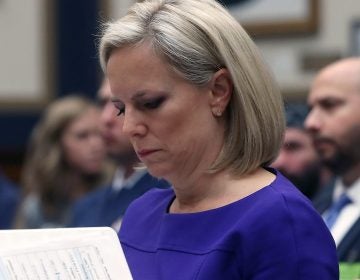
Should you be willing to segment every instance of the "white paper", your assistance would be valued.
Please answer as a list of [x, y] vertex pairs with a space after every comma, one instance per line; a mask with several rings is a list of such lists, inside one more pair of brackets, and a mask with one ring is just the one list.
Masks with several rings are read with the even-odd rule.
[[33, 280], [99, 280], [131, 280], [132, 278], [123, 252], [117, 236], [113, 229], [105, 227], [96, 227], [92, 228], [70, 228], [21, 230], [0, 230], [0, 280], [26, 279]]

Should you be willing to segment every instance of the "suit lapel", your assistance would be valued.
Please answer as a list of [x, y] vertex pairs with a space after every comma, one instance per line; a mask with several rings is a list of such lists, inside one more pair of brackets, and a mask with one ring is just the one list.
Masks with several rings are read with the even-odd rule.
[[324, 187], [324, 188], [313, 200], [313, 204], [317, 211], [321, 214], [322, 214], [329, 208], [332, 203], [333, 194], [335, 187], [335, 180], [332, 180], [328, 185]]
[[355, 223], [344, 237], [338, 246], [337, 250], [338, 252], [339, 260], [341, 261], [352, 262], [359, 261], [360, 259], [360, 237], [359, 239], [360, 233], [360, 216]]

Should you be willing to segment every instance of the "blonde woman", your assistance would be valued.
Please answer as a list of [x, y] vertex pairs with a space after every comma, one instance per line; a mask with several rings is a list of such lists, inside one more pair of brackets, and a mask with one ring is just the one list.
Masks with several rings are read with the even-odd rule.
[[129, 136], [138, 156], [153, 176], [166, 179], [173, 185], [171, 189], [150, 191], [130, 205], [124, 217], [119, 236], [134, 279], [210, 280], [221, 279], [273, 279], [280, 280], [339, 279], [335, 244], [326, 226], [311, 204], [281, 173], [268, 167], [279, 151], [284, 130], [284, 115], [281, 95], [250, 38], [235, 19], [218, 2], [211, 0], [150, 0], [135, 4], [123, 18], [107, 25], [100, 43], [101, 64], [110, 82], [113, 102], [123, 123], [123, 132]]
[[107, 171], [107, 163], [105, 159], [105, 147], [100, 132], [100, 112], [94, 103], [86, 98], [74, 95], [62, 98], [49, 105], [40, 121], [34, 129], [30, 143], [23, 174], [23, 187], [25, 195], [18, 218], [17, 227], [31, 228], [64, 226], [68, 222], [69, 212], [73, 202], [105, 181], [109, 175]]

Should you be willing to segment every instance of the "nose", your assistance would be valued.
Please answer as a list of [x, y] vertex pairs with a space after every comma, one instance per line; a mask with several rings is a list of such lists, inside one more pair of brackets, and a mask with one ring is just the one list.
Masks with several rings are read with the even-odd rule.
[[147, 128], [140, 113], [130, 108], [126, 108], [123, 119], [123, 132], [131, 138], [136, 137], [140, 137], [145, 135], [147, 131]]
[[285, 165], [286, 167], [286, 159], [285, 152], [281, 150], [278, 156], [275, 161], [271, 164], [272, 167], [278, 169], [282, 169]]
[[93, 151], [99, 152], [103, 153], [105, 149], [105, 146], [99, 130], [96, 130], [95, 132], [94, 130], [90, 136], [89, 143], [90, 141], [89, 146], [92, 147]]
[[102, 125], [108, 126], [116, 117], [116, 109], [114, 105], [110, 102], [106, 102], [103, 107], [102, 110], [101, 115], [101, 119]]
[[321, 118], [320, 112], [315, 108], [313, 108], [309, 113], [306, 118], [304, 124], [305, 127], [309, 132], [314, 133], [318, 132], [320, 130], [322, 121]]

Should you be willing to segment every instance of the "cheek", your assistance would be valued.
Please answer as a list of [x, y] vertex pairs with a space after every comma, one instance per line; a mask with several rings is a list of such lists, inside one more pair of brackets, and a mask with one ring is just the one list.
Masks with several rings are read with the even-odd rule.
[[334, 123], [332, 127], [329, 128], [329, 133], [330, 135], [337, 144], [341, 145], [349, 141], [349, 136], [351, 133], [351, 127], [348, 122], [349, 121], [343, 120], [336, 123]]
[[90, 153], [89, 145], [77, 139], [71, 139], [71, 141], [68, 141], [63, 144], [63, 150], [65, 158], [69, 164], [69, 165], [73, 166], [77, 166], [81, 165], [85, 161], [86, 155]]
[[66, 156], [67, 155], [69, 157], [74, 157], [79, 151], [79, 150], [83, 149], [82, 145], [80, 145], [79, 141], [76, 139], [72, 138], [70, 139], [66, 139], [63, 143], [63, 150]]
[[72, 154], [71, 153], [67, 153], [66, 156], [66, 160], [69, 166], [76, 167], [81, 166], [81, 156]]
[[173, 147], [182, 144], [187, 135], [191, 129], [191, 119], [188, 114], [187, 114], [175, 106], [169, 107], [158, 116], [158, 118], [153, 120], [151, 125], [150, 130], [159, 140]]
[[348, 146], [351, 151], [352, 148], [355, 152], [355, 147], [359, 147], [360, 137], [360, 120], [359, 123], [350, 127], [345, 131], [343, 132], [343, 136], [339, 141], [339, 143], [345, 145], [343, 146]]
[[330, 131], [334, 134], [336, 138], [340, 140], [345, 138], [354, 128], [355, 127], [359, 128], [360, 124], [360, 114], [358, 108], [346, 108], [346, 110], [344, 109], [336, 114], [333, 119], [330, 119], [328, 123], [329, 131]]
[[306, 164], [306, 162], [302, 156], [298, 154], [294, 154], [290, 157], [289, 157], [287, 162], [286, 165], [288, 166], [284, 168], [287, 168], [293, 172], [297, 172], [303, 169], [303, 168]]
[[204, 143], [208, 142], [212, 132], [216, 130], [215, 124], [211, 121], [212, 117], [211, 112], [207, 104], [204, 92], [188, 92], [186, 100], [181, 95], [180, 91], [177, 96], [166, 104], [163, 109], [152, 122], [152, 131], [158, 139], [166, 145], [170, 149], [179, 153], [183, 153], [195, 149], [198, 143]]
[[304, 162], [309, 163], [307, 162], [312, 162], [317, 161], [318, 157], [317, 151], [313, 145], [313, 143], [309, 141], [309, 142], [304, 145], [303, 150], [302, 148], [299, 152], [299, 157], [303, 159]]
[[312, 161], [313, 159], [312, 155], [308, 153], [309, 152], [304, 149], [300, 149], [295, 152], [289, 153], [287, 159], [286, 164], [288, 169], [293, 171], [294, 172], [300, 171]]
[[98, 172], [101, 167], [102, 162], [103, 161], [98, 158], [97, 159], [91, 158], [92, 151], [87, 147], [89, 146], [79, 145], [78, 148], [74, 149], [75, 147], [68, 149], [68, 154], [67, 152], [66, 160], [69, 166], [77, 170], [81, 170], [83, 172]]
[[302, 169], [310, 165], [314, 162], [315, 162], [315, 159], [310, 155], [305, 153], [302, 158], [299, 159], [299, 168]]

